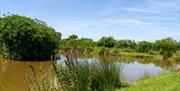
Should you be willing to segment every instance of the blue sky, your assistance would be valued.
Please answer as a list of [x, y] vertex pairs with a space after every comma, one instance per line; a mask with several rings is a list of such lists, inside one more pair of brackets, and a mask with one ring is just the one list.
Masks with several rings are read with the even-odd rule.
[[96, 40], [100, 39], [103, 36], [112, 36], [117, 39], [124, 39], [143, 40], [147, 40], [152, 41], [163, 38], [167, 37], [171, 37], [177, 40], [180, 40], [180, 0], [15, 0], [0, 0], [0, 12], [1, 16], [5, 13], [9, 12], [13, 14], [17, 14], [39, 19], [46, 22], [47, 24], [51, 26], [57, 31], [61, 32], [63, 36], [61, 37], [65, 38], [72, 34], [76, 34], [80, 37], [87, 37], [92, 38]]

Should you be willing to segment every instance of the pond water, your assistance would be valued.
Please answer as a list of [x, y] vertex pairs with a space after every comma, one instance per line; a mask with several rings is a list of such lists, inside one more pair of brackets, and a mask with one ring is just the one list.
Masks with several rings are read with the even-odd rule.
[[[25, 80], [24, 79], [31, 71], [29, 65], [31, 65], [34, 67], [36, 75], [38, 76], [42, 76], [44, 75], [40, 73], [42, 72], [46, 74], [50, 74], [52, 67], [53, 62], [51, 61], [39, 61], [41, 62], [35, 61], [16, 61], [4, 59], [0, 59], [0, 91], [24, 91], [27, 89], [27, 85]], [[122, 79], [127, 82], [133, 82], [138, 80], [144, 77], [149, 77], [158, 75], [172, 68], [178, 68], [180, 67], [180, 63], [174, 62], [170, 62], [157, 60], [143, 59], [130, 59], [126, 58], [126, 59], [113, 56], [99, 56], [91, 57], [93, 56], [89, 57], [79, 57], [79, 60], [90, 60], [88, 61], [96, 60], [108, 62], [112, 62], [114, 61], [118, 62], [123, 65], [122, 75]], [[66, 58], [62, 56], [61, 55], [61, 59], [57, 60], [58, 63], [63, 63], [63, 60]]]

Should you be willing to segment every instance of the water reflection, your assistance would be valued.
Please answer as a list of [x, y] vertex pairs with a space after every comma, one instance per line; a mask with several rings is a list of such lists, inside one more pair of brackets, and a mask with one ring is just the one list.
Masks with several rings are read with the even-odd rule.
[[29, 65], [31, 64], [35, 69], [37, 76], [41, 76], [40, 74], [40, 70], [41, 68], [43, 72], [48, 74], [51, 71], [49, 70], [51, 67], [51, 63], [52, 65], [51, 61], [35, 62], [31, 61], [25, 62], [27, 61], [15, 61], [4, 59], [0, 59], [0, 91], [24, 91], [28, 90], [26, 88], [27, 85], [24, 79], [24, 78], [28, 73], [29, 75], [30, 70]]
[[123, 69], [123, 76], [122, 76], [124, 81], [129, 82], [133, 82], [145, 77], [150, 77], [158, 75], [163, 72], [166, 71], [162, 68], [158, 67], [153, 64], [142, 64], [137, 61], [130, 63], [126, 64], [128, 63], [123, 63], [124, 68]]
[[[116, 56], [105, 56], [87, 55], [89, 56], [84, 55], [80, 55], [79, 57], [78, 55], [78, 60], [86, 60], [90, 62], [95, 61], [102, 61], [108, 63], [114, 62], [114, 61], [118, 62], [123, 65], [123, 77], [124, 81], [131, 82], [133, 82], [144, 77], [154, 76], [159, 74], [172, 68], [180, 68], [180, 62], [170, 62], [162, 60], [146, 59], [142, 59], [124, 58], [120, 58]], [[34, 61], [16, 61], [4, 59], [0, 59], [0, 91], [26, 91], [26, 87], [27, 85], [25, 81], [24, 82], [24, 78], [30, 71], [29, 67], [30, 63], [33, 67], [34, 66], [36, 73], [38, 76], [42, 76], [40, 73], [40, 67], [44, 73], [48, 74], [52, 71], [50, 70], [52, 67], [52, 61], [40, 61], [42, 62]], [[60, 56], [61, 59], [56, 62], [63, 64], [65, 59], [67, 59], [63, 56]]]

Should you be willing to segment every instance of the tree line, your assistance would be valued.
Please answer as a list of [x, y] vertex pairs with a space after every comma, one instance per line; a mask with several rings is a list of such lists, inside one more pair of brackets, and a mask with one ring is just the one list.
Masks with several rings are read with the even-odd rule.
[[164, 59], [165, 59], [172, 56], [172, 54], [179, 50], [180, 50], [180, 41], [177, 41], [169, 37], [170, 38], [159, 39], [161, 40], [156, 40], [155, 42], [145, 41], [136, 41], [127, 39], [119, 40], [115, 39], [111, 36], [107, 37], [102, 37], [100, 40], [96, 41], [92, 40], [94, 39], [88, 38], [78, 38], [78, 36], [73, 34], [74, 35], [69, 36], [68, 38], [62, 39], [60, 43], [60, 47], [62, 50], [66, 50], [71, 49], [73, 50], [82, 52], [87, 51], [89, 52], [95, 50], [95, 49], [100, 47], [103, 48], [112, 48], [125, 49], [136, 52], [142, 53], [146, 53], [154, 55], [158, 54], [163, 55]]

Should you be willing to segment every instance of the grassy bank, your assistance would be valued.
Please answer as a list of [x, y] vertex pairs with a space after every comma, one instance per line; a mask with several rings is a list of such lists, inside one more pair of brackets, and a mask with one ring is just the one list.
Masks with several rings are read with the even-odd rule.
[[[175, 52], [172, 57], [166, 58], [168, 59], [163, 59], [163, 55], [161, 55], [157, 53], [153, 54], [147, 53], [143, 53], [137, 52], [134, 50], [127, 48], [111, 48], [99, 47], [95, 47], [93, 50], [89, 51], [83, 51], [73, 50], [73, 49], [71, 50], [73, 54], [74, 53], [77, 57], [78, 55], [85, 56], [89, 55], [89, 57], [91, 56], [93, 57], [98, 55], [103, 56], [114, 56], [122, 58], [138, 59], [145, 59], [143, 58], [154, 60], [160, 60], [175, 61], [180, 61], [180, 51]], [[62, 50], [60, 52], [59, 50], [59, 55], [63, 54], [67, 54], [67, 52]]]
[[171, 73], [166, 73], [156, 77], [143, 79], [135, 83], [129, 85], [125, 87], [117, 89], [116, 91], [180, 91], [180, 72], [169, 72]]
[[[83, 51], [74, 50], [73, 53], [77, 54], [78, 56], [78, 54], [81, 55], [99, 55], [114, 56], [124, 57], [139, 58], [152, 58], [156, 56], [157, 55], [153, 55], [146, 53], [140, 53], [135, 51], [131, 49], [123, 48], [125, 49], [115, 48], [109, 48], [101, 47], [97, 47], [95, 48], [91, 51], [89, 52], [88, 50], [87, 52]], [[62, 50], [58, 52], [60, 53], [58, 54], [66, 54], [68, 53]]]

